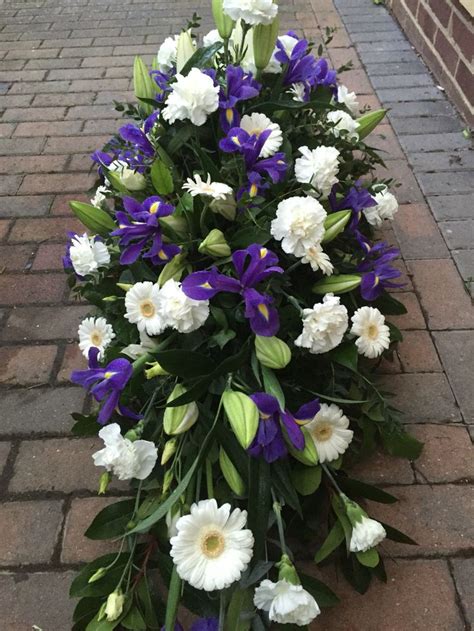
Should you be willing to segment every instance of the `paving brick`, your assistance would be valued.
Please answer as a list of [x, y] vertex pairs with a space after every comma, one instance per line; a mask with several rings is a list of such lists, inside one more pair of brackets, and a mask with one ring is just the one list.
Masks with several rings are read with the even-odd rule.
[[6, 325], [1, 334], [1, 339], [10, 341], [23, 340], [50, 340], [75, 338], [78, 325], [90, 311], [90, 306], [57, 306], [53, 307], [32, 307], [18, 308], [12, 311]]
[[17, 245], [13, 246], [3, 245], [0, 248], [0, 269], [2, 273], [6, 271], [20, 271], [25, 269], [34, 252], [33, 246], [25, 245]]
[[[10, 108], [5, 111], [2, 118], [2, 121], [33, 121], [36, 123], [39, 121], [58, 121], [62, 120], [66, 111], [64, 107], [48, 107], [42, 108], [31, 107], [27, 108]], [[30, 136], [43, 135], [39, 133], [19, 133], [17, 129], [15, 136], [22, 135]]]
[[57, 302], [62, 299], [66, 286], [66, 279], [64, 274], [37, 274], [33, 275], [13, 274], [2, 274], [0, 277], [0, 302], [6, 305], [16, 305], [37, 304], [53, 302]]
[[406, 314], [399, 316], [389, 316], [388, 320], [393, 323], [402, 330], [421, 329], [425, 329], [426, 325], [424, 317], [420, 307], [420, 304], [415, 293], [413, 292], [401, 292], [396, 294], [396, 299], [403, 303], [407, 310]]
[[444, 195], [428, 198], [428, 202], [433, 213], [438, 221], [454, 219], [472, 219], [472, 209], [474, 206], [474, 193], [469, 194], [457, 195]]
[[2, 419], [0, 426], [0, 436], [25, 436], [30, 437], [34, 435], [69, 434], [73, 423], [70, 414], [74, 412], [81, 411], [85, 397], [84, 391], [80, 388], [72, 387], [55, 388], [45, 387], [46, 388], [18, 389], [3, 392], [1, 401]]
[[[474, 168], [474, 152], [465, 150], [454, 150], [445, 152], [444, 151], [424, 153], [412, 153], [409, 157], [411, 163], [415, 171], [456, 171], [467, 170], [472, 171]], [[405, 122], [419, 119], [394, 119], [396, 127], [396, 121]], [[443, 191], [443, 194], [448, 194], [452, 191]], [[422, 119], [428, 121], [431, 119]]]
[[0, 347], [0, 383], [6, 385], [22, 385], [43, 384], [48, 382], [53, 366], [57, 350], [55, 346], [35, 346], [31, 347], [21, 346], [8, 346]]
[[472, 191], [472, 173], [462, 172], [438, 173], [422, 173], [417, 176], [421, 187], [426, 196], [442, 194], [453, 194], [468, 193]]
[[444, 332], [435, 332], [434, 337], [436, 345], [454, 392], [463, 413], [466, 422], [470, 423], [474, 423], [474, 403], [472, 395], [472, 376], [474, 373], [474, 337], [471, 331], [446, 331]]
[[433, 151], [457, 149], [469, 148], [470, 142], [460, 133], [450, 133], [446, 132], [441, 134], [417, 134], [400, 137], [400, 142], [405, 150], [409, 152], [415, 152], [424, 151], [428, 152]]
[[21, 82], [13, 84], [9, 92], [11, 94], [26, 94], [49, 93], [58, 93], [67, 92], [70, 85], [70, 81], [56, 81], [54, 82]]
[[[383, 76], [385, 75], [371, 77], [371, 82], [375, 89], [385, 88], [389, 88], [393, 89], [398, 88], [428, 86], [433, 86], [433, 82], [430, 76], [425, 73], [423, 74], [416, 74], [389, 76]], [[394, 48], [398, 50], [397, 42], [392, 43]], [[378, 44], [379, 48], [375, 48], [373, 52], [378, 52], [380, 49], [380, 44]], [[370, 44], [366, 44], [365, 46], [370, 46]], [[373, 46], [377, 46], [375, 43]]]
[[0, 195], [13, 195], [17, 192], [22, 181], [23, 177], [18, 175], [3, 175], [0, 181]]
[[451, 563], [453, 570], [453, 574], [456, 586], [464, 612], [465, 612], [467, 621], [474, 620], [474, 559], [453, 559]]
[[88, 539], [83, 535], [96, 515], [104, 508], [112, 503], [116, 502], [118, 498], [89, 498], [73, 499], [71, 507], [66, 517], [61, 556], [61, 563], [78, 563], [90, 561], [102, 555], [117, 549], [117, 543], [109, 541], [100, 541]]
[[52, 137], [47, 139], [45, 144], [44, 153], [47, 154], [81, 153], [87, 151], [93, 151], [104, 146], [107, 141], [109, 140], [110, 136], [71, 136], [69, 137]]
[[[370, 77], [380, 75], [396, 75], [419, 74], [425, 72], [425, 66], [421, 61], [417, 60], [418, 61], [402, 62], [397, 62], [382, 64], [366, 64], [366, 69]], [[363, 41], [372, 41], [368, 35]]]
[[426, 260], [410, 261], [408, 265], [410, 271], [413, 275], [414, 284], [419, 294], [421, 303], [427, 317], [429, 328], [433, 330], [446, 329], [463, 329], [474, 328], [474, 313], [469, 296], [465, 291], [458, 273], [452, 260]]
[[35, 500], [37, 501], [7, 502], [0, 505], [0, 521], [2, 536], [0, 543], [0, 566], [11, 566], [50, 562], [58, 537], [63, 519], [62, 512], [62, 502], [50, 500]]
[[449, 258], [449, 252], [436, 223], [433, 218], [429, 209], [424, 203], [401, 205], [393, 223], [394, 230], [401, 247], [402, 252], [405, 259], [412, 259]]
[[449, 384], [444, 374], [438, 373], [399, 374], [398, 375], [382, 376], [379, 381], [388, 391], [394, 394], [392, 405], [402, 411], [404, 420], [409, 423], [446, 423], [460, 421], [461, 417]]
[[32, 175], [26, 175], [20, 189], [20, 193], [28, 194], [31, 193], [57, 193], [67, 191], [73, 192], [79, 189], [81, 190], [88, 189], [94, 184], [95, 176], [84, 173], [77, 173], [73, 175], [64, 174]]
[[0, 241], [3, 241], [6, 237], [9, 231], [11, 225], [11, 221], [2, 219], [1, 221], [0, 219]]
[[72, 135], [81, 131], [82, 127], [82, 121], [70, 121], [72, 122], [58, 120], [54, 122], [25, 122], [18, 124], [14, 134], [15, 137], [33, 137], [37, 136], [44, 137], [55, 136]]
[[463, 279], [467, 280], [473, 278], [474, 278], [474, 250], [453, 250], [452, 255], [455, 261], [457, 267]]
[[[343, 629], [347, 631], [425, 631], [429, 629], [440, 631], [462, 631], [466, 628], [457, 609], [454, 587], [446, 561], [440, 560], [386, 560], [385, 563], [388, 576], [388, 585], [377, 581], [373, 582], [368, 593], [362, 596], [348, 585], [342, 575], [337, 577], [330, 570], [325, 568], [316, 575], [319, 579], [329, 583], [342, 600], [336, 607], [324, 610], [323, 614], [311, 625], [311, 631], [322, 631], [328, 629]], [[303, 568], [309, 573], [314, 573], [314, 564], [309, 564]]]
[[368, 459], [354, 465], [351, 469], [351, 475], [355, 478], [373, 484], [381, 486], [392, 484], [412, 484], [414, 481], [414, 474], [410, 464], [406, 459], [392, 457], [382, 452], [378, 451]]
[[420, 425], [411, 427], [410, 432], [417, 438], [425, 444], [421, 456], [413, 463], [420, 483], [441, 483], [462, 481], [463, 482], [474, 480], [474, 463], [472, 442], [466, 427], [458, 426], [426, 425]]
[[72, 217], [62, 218], [55, 218], [43, 217], [45, 218], [21, 219], [17, 220], [9, 236], [10, 242], [28, 242], [26, 241], [36, 242], [48, 240], [53, 240], [65, 242], [67, 231], [84, 231], [84, 227], [76, 220]]
[[[403, 157], [396, 160], [390, 159], [393, 154], [387, 151], [387, 158], [384, 160], [386, 167], [377, 167], [375, 174], [381, 177], [386, 178], [391, 177], [395, 178], [397, 186], [393, 191], [397, 198], [400, 204], [412, 204], [417, 202], [421, 202], [424, 200], [422, 192], [412, 171]], [[379, 143], [373, 143], [369, 142], [368, 144], [373, 144], [379, 148]], [[402, 156], [401, 150], [399, 150], [400, 156]]]
[[62, 259], [66, 247], [62, 244], [43, 244], [39, 246], [32, 267], [32, 271], [43, 271], [60, 270], [63, 268]]
[[59, 371], [57, 377], [58, 382], [63, 383], [69, 382], [71, 373], [74, 370], [84, 369], [87, 367], [87, 363], [86, 359], [80, 350], [78, 344], [74, 343], [66, 346], [63, 360]]
[[92, 103], [97, 96], [94, 92], [84, 93], [58, 94], [39, 94], [34, 97], [32, 104], [36, 107], [65, 106], [71, 106], [88, 105]]
[[2, 476], [3, 472], [9, 456], [11, 448], [11, 443], [9, 442], [0, 442], [0, 476]]
[[0, 139], [0, 155], [11, 155], [34, 154], [40, 154], [45, 142], [44, 138], [6, 138], [4, 139]]
[[445, 239], [449, 248], [458, 250], [474, 248], [474, 220], [464, 220], [462, 221], [454, 221], [440, 222], [439, 225]]
[[69, 587], [76, 572], [57, 570], [59, 571], [28, 573], [0, 573], [0, 599], [1, 621], [5, 631], [26, 631], [35, 627], [51, 631], [62, 631], [71, 628], [71, 619], [75, 603], [68, 595]]
[[79, 490], [93, 491], [97, 489], [100, 472], [98, 468], [94, 466], [92, 456], [102, 445], [100, 439], [94, 438], [66, 439], [68, 438], [52, 439], [45, 440], [25, 441], [21, 443], [15, 462], [13, 474], [8, 487], [10, 492], [16, 493], [38, 491], [57, 491], [68, 493]]
[[383, 505], [370, 502], [369, 514], [374, 518], [392, 525], [412, 537], [420, 545], [416, 547], [387, 541], [384, 545], [388, 553], [394, 556], [423, 556], [432, 554], [445, 555], [460, 551], [467, 550], [471, 547], [474, 534], [474, 486], [444, 484], [438, 485], [393, 486], [386, 489], [400, 500], [395, 504]]
[[40, 172], [47, 173], [64, 171], [69, 156], [10, 156], [8, 157], [0, 158], [0, 173], [31, 173]]
[[409, 118], [393, 118], [392, 123], [397, 133], [404, 135], [425, 133], [429, 134], [433, 133], [454, 132], [462, 132], [460, 119], [449, 116], [439, 116], [423, 117], [422, 116]]
[[11, 137], [12, 134], [15, 128], [15, 124], [13, 123], [0, 123], [0, 138], [6, 138]]
[[427, 331], [420, 330], [416, 331], [407, 331], [403, 332], [403, 342], [399, 344], [398, 353], [404, 372], [408, 373], [433, 372], [440, 372], [442, 369], [437, 353], [430, 336]]

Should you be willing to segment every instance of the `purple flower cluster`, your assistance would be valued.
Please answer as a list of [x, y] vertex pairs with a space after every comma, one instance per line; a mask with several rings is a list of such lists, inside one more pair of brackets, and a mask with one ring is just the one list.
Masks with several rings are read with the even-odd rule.
[[180, 248], [172, 244], [164, 244], [159, 218], [171, 215], [175, 209], [172, 205], [168, 204], [159, 196], [154, 196], [148, 198], [141, 203], [130, 197], [124, 197], [122, 202], [127, 213], [120, 211], [115, 214], [119, 224], [119, 228], [112, 232], [111, 236], [120, 236], [119, 246], [123, 249], [120, 259], [120, 264], [127, 265], [135, 262], [145, 248], [149, 246], [143, 257], [148, 258], [153, 265], [160, 265], [165, 264], [180, 252]]
[[238, 126], [240, 122], [240, 116], [236, 107], [238, 102], [254, 98], [259, 95], [261, 86], [253, 77], [251, 73], [245, 73], [241, 67], [229, 65], [226, 69], [226, 87], [221, 87], [219, 98], [220, 120], [223, 131], [226, 133], [232, 128]]
[[395, 259], [399, 257], [400, 251], [394, 247], [389, 247], [385, 241], [372, 246], [366, 240], [366, 245], [369, 249], [365, 260], [358, 266], [357, 271], [363, 273], [360, 287], [360, 291], [363, 298], [368, 301], [376, 300], [386, 288], [395, 288], [403, 285], [393, 281], [401, 276], [401, 272], [390, 264]]
[[257, 457], [263, 455], [264, 459], [270, 463], [282, 458], [288, 454], [288, 449], [285, 440], [285, 434], [295, 449], [300, 450], [304, 449], [305, 440], [300, 426], [312, 419], [320, 409], [319, 401], [316, 399], [302, 406], [294, 415], [286, 410], [281, 410], [278, 400], [274, 396], [261, 392], [250, 395], [259, 410], [260, 420], [256, 436], [248, 450], [251, 455]]
[[258, 244], [254, 244], [243, 250], [239, 250], [233, 253], [232, 260], [237, 278], [233, 278], [220, 273], [214, 268], [209, 271], [203, 271], [192, 273], [183, 280], [182, 289], [187, 296], [196, 300], [207, 300], [222, 292], [236, 293], [242, 296], [245, 306], [245, 316], [249, 321], [251, 328], [257, 335], [266, 336], [273, 336], [279, 329], [279, 318], [277, 310], [272, 306], [273, 301], [271, 297], [256, 290], [255, 286], [275, 273], [283, 274], [283, 269], [277, 266], [278, 258], [274, 253]]

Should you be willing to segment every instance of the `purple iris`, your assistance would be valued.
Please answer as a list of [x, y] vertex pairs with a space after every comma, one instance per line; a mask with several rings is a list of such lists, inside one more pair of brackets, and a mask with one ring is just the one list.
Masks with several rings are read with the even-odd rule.
[[224, 132], [227, 132], [233, 127], [237, 126], [240, 122], [240, 117], [236, 108], [236, 104], [240, 101], [247, 100], [258, 96], [261, 86], [253, 77], [252, 73], [245, 73], [241, 67], [229, 65], [226, 70], [226, 87], [221, 89], [219, 97], [219, 107], [221, 111], [220, 118], [222, 128]]
[[143, 250], [150, 244], [148, 250], [143, 256], [150, 259], [153, 265], [165, 264], [181, 251], [177, 245], [165, 244], [163, 240], [159, 218], [168, 216], [174, 212], [174, 207], [166, 203], [158, 196], [152, 196], [141, 203], [130, 197], [123, 197], [123, 204], [127, 213], [120, 211], [115, 214], [119, 224], [119, 228], [112, 232], [111, 236], [120, 236], [120, 246], [124, 248], [121, 254], [120, 262], [125, 265], [135, 262]]
[[189, 631], [218, 631], [219, 622], [217, 618], [202, 618], [194, 622]]
[[[159, 91], [155, 94], [155, 100], [159, 102], [163, 102], [166, 96], [167, 92], [171, 91], [169, 84], [174, 74], [174, 71], [170, 72], [169, 74], [158, 70], [151, 70], [150, 75], [153, 79], [158, 87]], [[146, 133], [148, 133], [146, 129]]]
[[238, 192], [238, 197], [241, 197], [244, 191], [248, 191], [251, 197], [255, 197], [258, 192], [268, 187], [263, 182], [262, 175], [268, 175], [274, 184], [284, 179], [287, 169], [287, 164], [285, 160], [285, 153], [279, 152], [268, 158], [264, 159], [259, 158], [260, 154], [265, 143], [272, 131], [267, 129], [258, 135], [251, 135], [243, 129], [239, 127], [233, 127], [228, 132], [227, 136], [220, 141], [219, 145], [222, 151], [229, 153], [240, 153], [244, 158], [247, 171], [248, 183]]
[[89, 352], [89, 368], [86, 370], [74, 371], [71, 376], [71, 381], [76, 384], [80, 385], [89, 390], [97, 401], [106, 400], [98, 415], [98, 422], [103, 425], [109, 420], [119, 403], [121, 393], [132, 376], [133, 369], [131, 364], [128, 360], [120, 358], [112, 361], [105, 367], [100, 367], [98, 362], [99, 348], [91, 348]]
[[155, 152], [153, 146], [148, 139], [146, 133], [139, 128], [132, 124], [126, 124], [119, 129], [119, 133], [123, 140], [138, 148], [142, 153], [148, 157], [153, 157]]
[[353, 212], [353, 216], [349, 225], [349, 229], [353, 231], [355, 230], [361, 218], [363, 209], [375, 206], [377, 203], [367, 189], [362, 186], [359, 180], [350, 188], [348, 192], [341, 201], [337, 201], [336, 196], [336, 189], [334, 187], [329, 197], [329, 200], [332, 210], [337, 211], [350, 208]]
[[363, 273], [360, 289], [361, 294], [364, 299], [368, 301], [376, 300], [382, 293], [385, 288], [395, 288], [403, 285], [393, 281], [401, 276], [401, 272], [389, 263], [399, 256], [400, 252], [397, 248], [388, 246], [387, 242], [382, 242], [373, 246], [369, 251], [366, 259], [358, 266], [357, 271]]
[[271, 463], [286, 456], [288, 451], [285, 441], [285, 434], [295, 449], [302, 450], [306, 443], [300, 426], [313, 418], [320, 409], [319, 401], [316, 399], [301, 407], [294, 416], [286, 410], [281, 410], [278, 400], [274, 396], [260, 392], [250, 396], [259, 410], [260, 418], [257, 433], [251, 445], [248, 450], [251, 455], [255, 457], [262, 455], [267, 462]]
[[245, 306], [245, 315], [248, 319], [253, 332], [262, 336], [273, 336], [279, 329], [279, 318], [277, 310], [273, 306], [273, 299], [266, 294], [262, 294], [255, 289], [256, 285], [275, 273], [283, 273], [282, 268], [277, 266], [278, 260], [277, 256], [272, 252], [258, 244], [253, 244], [246, 249], [234, 252], [232, 256], [233, 264], [238, 278], [233, 278], [219, 273], [215, 267], [209, 271], [203, 271], [192, 273], [184, 279], [182, 286], [183, 291], [188, 297], [198, 300], [207, 300], [222, 292], [238, 293], [243, 297]]

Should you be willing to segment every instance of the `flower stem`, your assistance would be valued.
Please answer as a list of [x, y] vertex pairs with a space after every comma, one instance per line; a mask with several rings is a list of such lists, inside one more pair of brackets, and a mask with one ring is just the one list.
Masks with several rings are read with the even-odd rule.
[[224, 631], [225, 629], [224, 625], [225, 623], [225, 615], [226, 597], [226, 593], [223, 589], [220, 593], [219, 619], [218, 631]]
[[336, 480], [330, 470], [325, 464], [321, 464], [321, 466], [327, 476], [339, 494], [344, 495], [343, 491], [340, 488]]
[[210, 499], [214, 497], [214, 489], [212, 473], [212, 464], [209, 458], [207, 458], [206, 461], [206, 479], [207, 497]]
[[286, 541], [285, 542], [284, 528], [282, 519], [281, 514], [281, 504], [277, 499], [272, 488], [273, 509], [276, 519], [279, 537], [282, 554], [287, 554]]

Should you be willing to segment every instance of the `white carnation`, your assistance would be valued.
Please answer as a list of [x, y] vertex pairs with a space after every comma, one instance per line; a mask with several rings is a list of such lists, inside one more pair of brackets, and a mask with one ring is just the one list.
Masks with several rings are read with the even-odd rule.
[[302, 258], [302, 262], [306, 264], [310, 264], [313, 271], [322, 271], [326, 275], [332, 275], [334, 268], [327, 253], [325, 253], [320, 245], [315, 245], [306, 249]]
[[304, 426], [311, 437], [314, 443], [321, 463], [328, 462], [335, 460], [346, 451], [353, 438], [353, 431], [349, 429], [349, 419], [344, 415], [342, 410], [334, 404], [327, 405], [323, 403], [315, 417]]
[[163, 286], [159, 292], [158, 301], [158, 311], [166, 327], [171, 327], [182, 333], [189, 333], [201, 327], [205, 322], [209, 315], [209, 301], [205, 300], [195, 300], [188, 297], [184, 293], [181, 288], [181, 283], [170, 278]]
[[357, 100], [357, 95], [353, 92], [349, 92], [348, 88], [343, 85], [339, 85], [337, 92], [337, 102], [344, 104], [354, 116], [358, 114], [359, 104]]
[[154, 442], [143, 440], [137, 440], [133, 442], [125, 438], [121, 434], [121, 430], [118, 424], [114, 423], [102, 428], [99, 432], [99, 437], [104, 441], [105, 447], [92, 455], [95, 466], [104, 466], [106, 470], [115, 474], [119, 480], [126, 480], [134, 478], [141, 480], [145, 479], [149, 476], [155, 465], [158, 453]]
[[278, 5], [271, 0], [223, 0], [223, 11], [234, 20], [242, 19], [247, 23], [252, 25], [263, 24], [270, 24], [274, 19], [278, 12]]
[[336, 137], [342, 137], [347, 138], [352, 141], [357, 141], [359, 137], [357, 131], [359, 126], [359, 122], [353, 119], [350, 114], [349, 114], [343, 110], [335, 110], [329, 112], [327, 115], [327, 121], [333, 125], [331, 128], [331, 133]]
[[319, 245], [324, 235], [324, 224], [327, 214], [322, 205], [312, 197], [304, 197], [294, 196], [279, 203], [277, 208], [276, 217], [272, 222], [270, 231], [273, 237], [281, 242], [281, 246], [284, 252], [300, 257], [304, 256], [306, 251], [313, 246]]
[[176, 36], [166, 38], [161, 45], [158, 51], [157, 56], [158, 67], [161, 72], [167, 72], [171, 70], [176, 64], [177, 54], [177, 47], [179, 35], [174, 35]]
[[158, 285], [149, 281], [135, 283], [127, 292], [125, 298], [125, 307], [126, 309], [125, 318], [131, 322], [136, 324], [140, 332], [145, 332], [149, 335], [158, 335], [165, 329], [166, 323], [162, 317], [158, 301], [160, 290]]
[[312, 309], [305, 309], [303, 312], [303, 330], [300, 336], [295, 340], [295, 345], [308, 349], [312, 354], [319, 354], [327, 352], [339, 345], [348, 326], [348, 315], [346, 307], [340, 304], [340, 298], [330, 293], [324, 296], [322, 303], [316, 303]]
[[363, 212], [369, 224], [370, 224], [376, 227], [380, 227], [384, 220], [392, 220], [398, 210], [398, 203], [396, 197], [386, 189], [373, 195], [374, 198], [377, 203], [376, 205], [363, 209]]
[[70, 259], [74, 270], [79, 276], [83, 276], [97, 272], [100, 267], [110, 264], [110, 255], [105, 244], [96, 237], [89, 237], [85, 232], [82, 236], [76, 235], [72, 237], [69, 252]]
[[197, 68], [192, 68], [188, 75], [184, 76], [180, 74], [176, 74], [176, 82], [172, 84], [172, 91], [168, 97], [166, 102], [166, 106], [162, 112], [164, 119], [172, 124], [177, 120], [182, 120], [189, 119], [195, 126], [202, 126], [206, 122], [208, 115], [218, 109], [219, 91], [219, 86], [215, 86], [212, 78], [207, 75]]
[[295, 585], [285, 580], [280, 580], [275, 583], [265, 578], [255, 590], [254, 599], [254, 604], [257, 608], [268, 612], [270, 621], [282, 624], [295, 624], [299, 626], [305, 626], [311, 623], [320, 613], [319, 607], [313, 596], [300, 585]]
[[250, 115], [244, 115], [241, 120], [240, 127], [250, 134], [259, 137], [263, 131], [271, 130], [271, 132], [264, 144], [260, 153], [260, 157], [267, 158], [275, 154], [279, 149], [283, 141], [282, 131], [278, 124], [273, 122], [264, 114], [255, 112]]
[[377, 521], [363, 515], [361, 521], [358, 521], [353, 527], [350, 545], [350, 552], [364, 552], [376, 546], [384, 540], [386, 536], [386, 532], [383, 526]]
[[203, 38], [203, 45], [204, 47], [208, 47], [218, 42], [222, 42], [223, 41], [217, 29], [216, 29], [209, 31]]
[[381, 355], [384, 350], [389, 348], [390, 342], [390, 329], [385, 323], [385, 318], [381, 312], [375, 308], [367, 306], [363, 306], [356, 311], [351, 319], [353, 324], [350, 332], [357, 336], [356, 345], [359, 353], [369, 358], [375, 358]]
[[104, 350], [108, 347], [115, 335], [112, 326], [102, 317], [97, 318], [89, 317], [83, 320], [79, 326], [78, 330], [79, 342], [79, 347], [85, 357], [88, 358], [90, 348], [99, 348], [99, 353], [98, 358], [103, 359]]
[[301, 183], [309, 183], [318, 191], [323, 195], [328, 195], [333, 187], [338, 181], [337, 175], [339, 171], [339, 151], [334, 147], [321, 146], [315, 149], [311, 150], [306, 146], [298, 148], [303, 157], [296, 159], [295, 166], [295, 173], [297, 181]]

